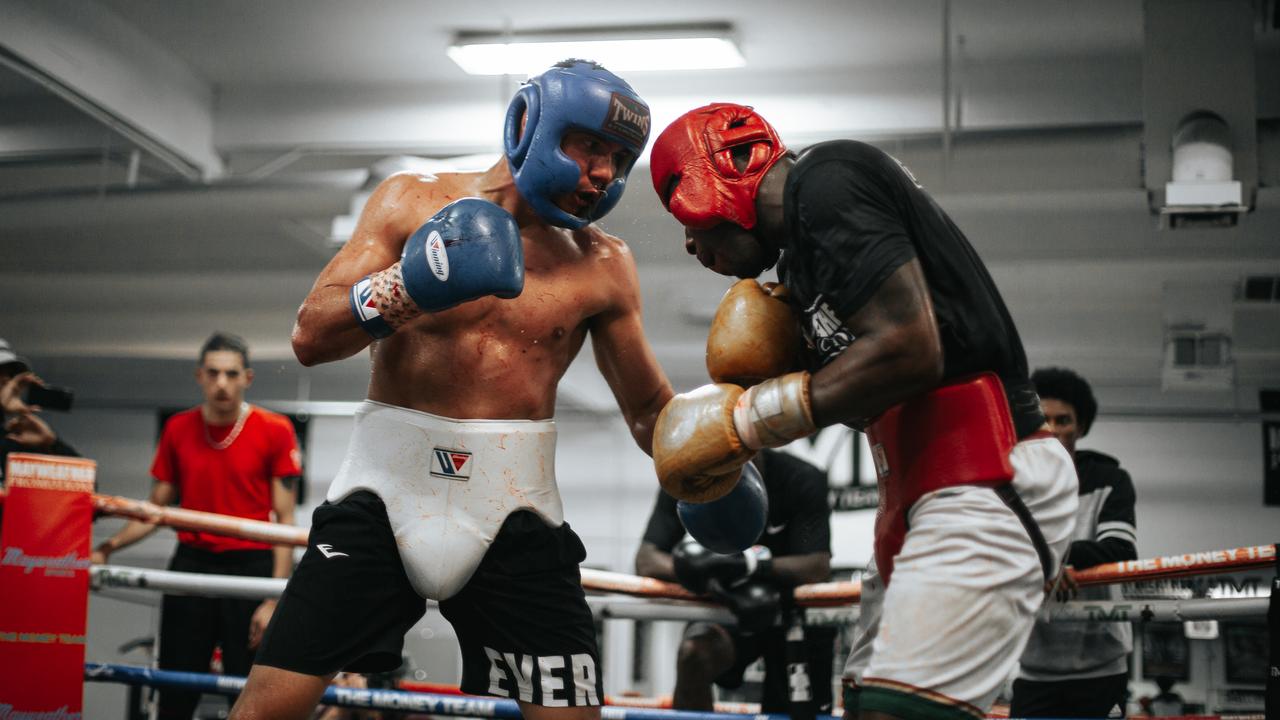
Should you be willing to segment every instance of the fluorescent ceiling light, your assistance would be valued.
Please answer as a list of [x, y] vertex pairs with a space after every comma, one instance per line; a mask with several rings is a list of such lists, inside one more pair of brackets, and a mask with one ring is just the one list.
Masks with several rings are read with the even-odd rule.
[[745, 62], [733, 39], [730, 25], [717, 25], [634, 28], [626, 29], [572, 30], [504, 34], [460, 32], [446, 54], [466, 72], [475, 75], [533, 75], [568, 57], [594, 60], [612, 71], [657, 71], [734, 68], [743, 66]]

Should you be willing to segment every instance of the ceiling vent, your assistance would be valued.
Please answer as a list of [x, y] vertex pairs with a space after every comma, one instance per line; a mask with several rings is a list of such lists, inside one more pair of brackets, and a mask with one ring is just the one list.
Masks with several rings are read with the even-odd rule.
[[1162, 384], [1164, 390], [1230, 390], [1234, 387], [1235, 371], [1231, 353], [1232, 344], [1230, 336], [1221, 331], [1207, 330], [1200, 326], [1172, 326], [1166, 330]]
[[1164, 390], [1223, 391], [1234, 389], [1236, 378], [1232, 309], [1234, 296], [1239, 292], [1235, 283], [1215, 281], [1165, 282], [1163, 289], [1164, 318], [1162, 380]]

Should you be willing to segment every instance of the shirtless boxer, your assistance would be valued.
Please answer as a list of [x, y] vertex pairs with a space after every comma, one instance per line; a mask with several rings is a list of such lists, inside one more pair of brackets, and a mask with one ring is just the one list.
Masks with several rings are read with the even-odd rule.
[[722, 382], [674, 398], [655, 427], [653, 454], [663, 486], [678, 496], [712, 497], [737, 480], [734, 470], [760, 448], [780, 446], [832, 423], [867, 428], [882, 492], [873, 563], [863, 583], [858, 636], [845, 671], [847, 718], [983, 718], [1026, 643], [1048, 577], [1056, 574], [1071, 534], [1076, 501], [1076, 478], [1070, 457], [1045, 427], [1016, 329], [988, 273], [965, 237], [901, 164], [874, 147], [853, 141], [820, 142], [797, 156], [787, 151], [774, 129], [749, 107], [718, 102], [686, 113], [661, 133], [650, 154], [653, 183], [664, 206], [686, 227], [685, 249], [717, 273], [752, 278], [776, 263], [811, 349], [813, 371], [779, 367], [775, 376], [748, 388]]
[[625, 243], [590, 224], [615, 206], [650, 130], [648, 108], [627, 83], [594, 63], [568, 60], [525, 83], [509, 105], [504, 134], [506, 156], [484, 173], [391, 176], [373, 193], [350, 240], [323, 271], [299, 311], [292, 345], [305, 366], [345, 358], [371, 345], [372, 371], [368, 399], [357, 412], [348, 451], [323, 505], [315, 511], [309, 545], [284, 594], [232, 718], [306, 718], [336, 671], [378, 672], [399, 666], [404, 633], [424, 614], [424, 598], [435, 599], [457, 633], [463, 656], [462, 691], [517, 699], [525, 718], [598, 719], [603, 698], [594, 627], [577, 571], [586, 551], [564, 519], [554, 473], [556, 385], [590, 332], [598, 366], [612, 389], [638, 446], [649, 452], [654, 419], [673, 393], [643, 334], [636, 265]]

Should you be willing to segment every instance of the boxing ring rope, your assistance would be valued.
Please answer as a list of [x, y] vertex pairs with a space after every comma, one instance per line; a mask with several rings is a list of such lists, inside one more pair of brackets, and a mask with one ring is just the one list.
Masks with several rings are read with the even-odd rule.
[[[1196, 599], [1051, 601], [1044, 608], [1049, 621], [1177, 621], [1228, 618], [1255, 617], [1267, 614], [1269, 598]], [[279, 579], [178, 572], [95, 564], [89, 571], [92, 589], [121, 588], [145, 589], [176, 594], [247, 599], [276, 598], [282, 593], [287, 580]], [[692, 621], [708, 621], [723, 624], [735, 624], [737, 619], [724, 607], [701, 603], [655, 601], [644, 597], [610, 596], [588, 596], [587, 601], [595, 617], [605, 619]], [[853, 618], [841, 616], [826, 620], [842, 622]]]
[[[111, 565], [91, 565], [90, 570], [90, 586], [95, 591], [119, 588], [142, 589], [180, 595], [257, 600], [279, 598], [288, 580], [279, 578], [259, 578], [240, 576], [182, 572]], [[596, 617], [608, 619], [703, 621], [730, 624], [736, 622], [731, 612], [720, 606], [703, 602], [672, 602], [641, 597], [613, 596], [587, 596], [587, 602]], [[429, 600], [427, 605], [434, 607], [438, 603]]]
[[[1188, 553], [1104, 564], [1072, 573], [1078, 585], [1087, 586], [1225, 573], [1270, 566], [1276, 562], [1276, 546], [1272, 544]], [[158, 506], [149, 502], [114, 496], [93, 494], [94, 507], [106, 515], [126, 517], [185, 530], [212, 532], [250, 540], [304, 547], [308, 544], [308, 529], [179, 508]], [[646, 597], [682, 600], [699, 600], [698, 596], [676, 584], [655, 579], [587, 568], [581, 568], [582, 586], [588, 590]], [[860, 583], [854, 580], [803, 585], [794, 589], [796, 604], [807, 607], [829, 607], [856, 604], [860, 599]]]
[[[673, 709], [673, 700], [670, 695], [655, 697], [643, 697], [631, 695], [606, 695], [603, 704], [637, 708], [664, 709]], [[397, 687], [402, 690], [420, 693], [430, 693], [455, 696], [464, 694], [458, 685], [416, 680], [402, 679], [397, 682]], [[725, 701], [717, 701], [712, 704], [716, 713], [759, 715], [761, 703]]]
[[[183, 530], [215, 533], [243, 539], [285, 545], [304, 547], [308, 544], [308, 529], [268, 522], [172, 507], [162, 507], [149, 502], [116, 496], [93, 494], [92, 499], [95, 509], [105, 515], [130, 518], [153, 524]], [[582, 568], [581, 573], [584, 589], [656, 598], [695, 600], [699, 597], [676, 584], [655, 579], [605, 571]], [[4, 496], [0, 492], [0, 503]]]
[[[1084, 570], [1072, 570], [1072, 577], [1079, 586], [1091, 586], [1227, 573], [1257, 568], [1266, 568], [1275, 564], [1277, 555], [1276, 544], [1179, 554], [1103, 564]], [[860, 599], [860, 584], [855, 581], [811, 584], [795, 588], [795, 597], [798, 604], [810, 607], [825, 607], [855, 603]]]
[[1232, 572], [1248, 569], [1273, 566], [1277, 556], [1277, 545], [1271, 544], [1201, 552], [1103, 564], [1082, 571], [1073, 571], [1072, 576], [1079, 585], [1096, 585]]
[[[515, 700], [452, 694], [419, 693], [401, 690], [360, 689], [329, 686], [322, 697], [321, 704], [355, 708], [408, 711], [440, 715], [524, 720]], [[128, 665], [85, 663], [85, 682], [109, 682], [165, 688], [177, 688], [213, 694], [236, 695], [243, 689], [245, 682], [243, 677], [186, 672], [158, 670]], [[607, 705], [601, 708], [602, 720], [790, 720], [787, 714], [754, 714], [687, 711]], [[819, 715], [819, 720], [836, 720], [835, 716]]]
[[95, 509], [106, 515], [131, 518], [152, 524], [184, 530], [209, 532], [236, 538], [283, 545], [306, 546], [308, 542], [308, 530], [304, 528], [175, 507], [161, 506], [148, 502], [123, 497], [94, 494], [92, 499]]
[[[425, 693], [401, 690], [360, 689], [329, 686], [320, 700], [320, 704], [342, 707], [418, 712], [443, 716], [493, 718], [505, 720], [523, 720], [517, 702], [513, 700], [455, 694]], [[165, 688], [176, 688], [230, 696], [238, 694], [245, 684], [245, 677], [158, 670], [128, 665], [85, 663], [85, 682], [109, 682]], [[773, 714], [708, 712], [611, 705], [601, 707], [602, 720], [791, 720], [788, 714]], [[1224, 714], [1212, 716], [1182, 716], [1179, 720], [1264, 720], [1263, 714]], [[815, 720], [839, 720], [839, 716], [819, 715]]]

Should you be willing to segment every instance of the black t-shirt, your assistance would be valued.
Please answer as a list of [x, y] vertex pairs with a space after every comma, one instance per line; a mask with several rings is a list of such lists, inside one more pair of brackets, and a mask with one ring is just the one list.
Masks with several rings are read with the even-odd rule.
[[856, 339], [842, 322], [861, 308], [893, 271], [917, 257], [928, 285], [944, 351], [944, 381], [983, 371], [993, 371], [1004, 382], [1020, 437], [1030, 433], [1044, 421], [1029, 381], [1026, 357], [1018, 332], [988, 272], [965, 236], [900, 163], [876, 147], [855, 141], [844, 140], [819, 143], [802, 152], [786, 180], [784, 207], [789, 238], [778, 271], [804, 318], [803, 329], [822, 366], [830, 362]]
[[[755, 462], [762, 475], [769, 503], [768, 520], [759, 544], [766, 546], [776, 556], [796, 555], [830, 551], [830, 510], [826, 475], [815, 466], [785, 453], [765, 449], [758, 455]], [[644, 541], [654, 545], [664, 552], [670, 552], [685, 535], [685, 530], [679, 519], [674, 498], [660, 490], [643, 537]]]

